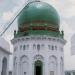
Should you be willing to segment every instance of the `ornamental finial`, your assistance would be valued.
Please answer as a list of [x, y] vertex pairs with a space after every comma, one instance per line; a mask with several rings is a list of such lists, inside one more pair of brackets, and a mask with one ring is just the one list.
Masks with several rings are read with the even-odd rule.
[[63, 39], [64, 36], [64, 31], [63, 30], [61, 31], [62, 37]]
[[39, 0], [28, 0], [28, 4], [30, 2], [37, 1], [41, 1]]

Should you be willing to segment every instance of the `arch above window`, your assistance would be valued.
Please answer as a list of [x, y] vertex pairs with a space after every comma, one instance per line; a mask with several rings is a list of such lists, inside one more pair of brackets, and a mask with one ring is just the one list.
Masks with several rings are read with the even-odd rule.
[[57, 57], [53, 55], [49, 57], [50, 62], [53, 62], [57, 64]]
[[34, 60], [33, 58], [34, 61], [41, 60], [39, 61], [44, 61], [44, 57], [41, 55], [38, 55], [34, 56]]
[[24, 55], [20, 57], [20, 61], [24, 60], [28, 61], [28, 57], [25, 55]]

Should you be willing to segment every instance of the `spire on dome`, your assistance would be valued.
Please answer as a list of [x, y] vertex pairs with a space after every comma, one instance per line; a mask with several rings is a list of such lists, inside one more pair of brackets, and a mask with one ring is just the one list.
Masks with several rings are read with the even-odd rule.
[[28, 4], [30, 2], [37, 1], [41, 1], [39, 0], [28, 0]]

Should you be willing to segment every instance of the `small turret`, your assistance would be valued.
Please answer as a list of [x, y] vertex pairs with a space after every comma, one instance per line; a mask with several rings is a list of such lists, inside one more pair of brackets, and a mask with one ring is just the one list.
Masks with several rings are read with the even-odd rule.
[[63, 39], [64, 36], [64, 31], [62, 29], [61, 33]]
[[14, 30], [14, 38], [16, 34], [16, 30]]

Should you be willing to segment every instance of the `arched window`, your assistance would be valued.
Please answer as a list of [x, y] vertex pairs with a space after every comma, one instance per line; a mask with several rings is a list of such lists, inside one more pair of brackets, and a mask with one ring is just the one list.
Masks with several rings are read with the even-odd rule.
[[41, 48], [44, 49], [45, 47], [44, 43], [43, 45], [42, 43]]
[[63, 58], [61, 56], [60, 63], [60, 69], [61, 75], [63, 75], [64, 71], [63, 63], [64, 65], [63, 60]]
[[14, 57], [14, 75], [17, 75], [17, 57]]
[[36, 49], [36, 45], [34, 43], [33, 46], [33, 50]]
[[26, 46], [24, 44], [23, 49], [24, 50], [26, 50]]
[[57, 46], [55, 46], [55, 50], [57, 50]]
[[48, 45], [49, 51], [51, 49], [50, 45]]
[[54, 46], [52, 44], [52, 50], [54, 50]]
[[7, 58], [4, 57], [2, 61], [2, 70], [1, 75], [7, 75]]
[[38, 43], [37, 48], [37, 50], [40, 50], [40, 45]]
[[22, 50], [22, 45], [20, 45], [20, 50]]
[[29, 46], [28, 43], [26, 48], [28, 51], [29, 47]]

